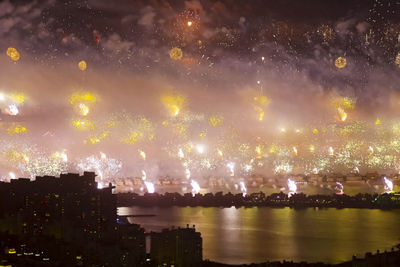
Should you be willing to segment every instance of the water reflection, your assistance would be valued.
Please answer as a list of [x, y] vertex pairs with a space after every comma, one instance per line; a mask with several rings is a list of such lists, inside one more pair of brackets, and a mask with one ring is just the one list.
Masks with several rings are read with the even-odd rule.
[[310, 208], [297, 210], [288, 208], [279, 209], [275, 208], [215, 208], [189, 207], [181, 208], [177, 207], [165, 208], [154, 207], [150, 208], [133, 207], [131, 208], [119, 208], [119, 215], [136, 214], [156, 214], [156, 217], [136, 217], [129, 220], [140, 224], [148, 231], [159, 231], [163, 228], [175, 226], [186, 227], [186, 224], [195, 225], [197, 230], [201, 232], [203, 239], [203, 258], [225, 263], [244, 263], [283, 260], [322, 262], [336, 263], [351, 259], [353, 254], [363, 255], [366, 251], [371, 251], [389, 249], [399, 242], [400, 232], [398, 225], [400, 218], [400, 210], [388, 211], [361, 209], [316, 209]]

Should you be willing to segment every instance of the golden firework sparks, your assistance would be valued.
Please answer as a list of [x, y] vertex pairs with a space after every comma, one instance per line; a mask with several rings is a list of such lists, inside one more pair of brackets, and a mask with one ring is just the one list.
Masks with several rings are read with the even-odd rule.
[[95, 103], [97, 100], [96, 96], [91, 93], [74, 93], [70, 98], [70, 104], [73, 105], [83, 103]]
[[24, 94], [20, 93], [14, 93], [10, 95], [10, 98], [19, 104], [23, 104], [25, 102], [26, 98], [26, 96]]
[[265, 112], [263, 111], [265, 110], [260, 109], [259, 112], [259, 119], [258, 117], [259, 121], [262, 121], [264, 117]]
[[262, 147], [260, 143], [259, 145], [257, 145], [255, 150], [257, 154], [257, 158], [261, 158], [262, 156]]
[[170, 115], [171, 115], [174, 117], [178, 116], [185, 102], [185, 98], [181, 95], [168, 95], [162, 97], [162, 101], [164, 105], [169, 111]]
[[338, 108], [338, 112], [339, 112], [340, 119], [342, 122], [346, 121], [347, 117], [347, 113], [341, 108]]
[[150, 141], [154, 139], [155, 135], [153, 123], [144, 117], [138, 117], [133, 123], [126, 137], [123, 138], [122, 141], [127, 144], [132, 145], [136, 143], [138, 141], [146, 140]]
[[338, 57], [335, 61], [335, 66], [340, 69], [344, 68], [345, 66], [346, 68], [347, 63], [346, 59], [343, 57]]
[[253, 98], [255, 102], [256, 101], [259, 105], [263, 106], [269, 104], [270, 101], [269, 100], [267, 96], [261, 95], [259, 96], [257, 96]]
[[79, 111], [80, 115], [85, 116], [87, 116], [89, 112], [89, 107], [86, 105], [82, 103], [80, 104], [79, 105]]
[[122, 140], [127, 144], [132, 145], [136, 143], [139, 139], [143, 137], [143, 133], [141, 133], [137, 131], [131, 131], [133, 132], [129, 133], [128, 137], [127, 137]]
[[258, 119], [259, 121], [263, 121], [265, 113], [263, 109], [263, 108], [256, 106], [255, 109], [257, 110], [258, 114]]
[[77, 129], [83, 131], [89, 131], [94, 130], [94, 123], [92, 121], [85, 119], [81, 119], [83, 120], [77, 119], [79, 120], [73, 120], [72, 122], [72, 126]]
[[78, 67], [81, 71], [85, 71], [87, 68], [87, 63], [83, 60], [78, 63]]
[[96, 136], [92, 136], [89, 138], [89, 142], [93, 145], [97, 143], [99, 143], [103, 140], [108, 137], [109, 133], [108, 131], [103, 131], [100, 135]]
[[298, 155], [298, 151], [296, 147], [294, 147], [292, 148], [295, 155], [297, 156]]
[[338, 108], [342, 108], [344, 110], [354, 110], [355, 106], [355, 101], [348, 97], [337, 97], [333, 99], [332, 102], [333, 105]]
[[56, 159], [60, 159], [65, 162], [68, 162], [68, 157], [66, 151], [67, 150], [64, 150], [60, 152], [58, 151], [54, 152], [52, 156], [52, 157]]
[[400, 52], [399, 52], [396, 57], [395, 62], [395, 63], [399, 69], [400, 67]]
[[138, 150], [140, 155], [143, 160], [146, 160], [146, 153], [144, 151], [140, 150]]
[[334, 33], [335, 33], [333, 28], [328, 25], [322, 24], [324, 25], [319, 26], [317, 30], [318, 33], [323, 37], [324, 41], [324, 42], [328, 42], [333, 40], [335, 38]]
[[278, 153], [279, 151], [279, 147], [277, 145], [273, 144], [272, 144], [269, 149], [269, 152], [275, 154], [273, 153]]
[[214, 127], [215, 127], [219, 126], [223, 124], [223, 117], [221, 116], [211, 116], [209, 119], [209, 124]]
[[177, 47], [175, 47], [171, 49], [169, 53], [171, 59], [176, 60], [181, 60], [183, 56], [183, 53], [181, 49]]
[[14, 61], [16, 62], [17, 61], [20, 59], [20, 54], [17, 50], [16, 48], [11, 47], [10, 46], [7, 50], [6, 54]]
[[24, 126], [17, 124], [18, 125], [14, 125], [10, 126], [7, 130], [7, 133], [10, 135], [19, 134], [27, 132], [27, 128]]
[[12, 148], [11, 148], [4, 150], [3, 154], [7, 161], [15, 162], [21, 160], [22, 157], [23, 159], [23, 154], [16, 149]]
[[369, 146], [369, 149], [370, 153], [374, 153], [374, 148], [371, 146]]
[[205, 130], [203, 131], [199, 134], [200, 139], [201, 138], [203, 138], [207, 136], [207, 131]]
[[265, 113], [264, 109], [269, 103], [270, 102], [267, 96], [261, 95], [253, 98], [253, 99], [256, 103], [255, 102], [254, 108], [257, 110], [258, 114], [258, 119], [259, 121], [263, 121]]

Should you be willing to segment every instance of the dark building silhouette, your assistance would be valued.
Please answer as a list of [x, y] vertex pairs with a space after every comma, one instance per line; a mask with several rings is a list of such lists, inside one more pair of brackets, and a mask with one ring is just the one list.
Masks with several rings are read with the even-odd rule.
[[[45, 266], [50, 263], [56, 266], [55, 262], [86, 266], [138, 266], [145, 262], [146, 256], [144, 230], [137, 225], [118, 223], [116, 196], [112, 192], [112, 185], [98, 190], [94, 172], [85, 172], [82, 177], [78, 174], [61, 174], [59, 178], [48, 176], [38, 177], [33, 181], [21, 178], [13, 180], [9, 183], [0, 183], [0, 231], [4, 236], [1, 245], [1, 249], [9, 256], [15, 254], [27, 256], [27, 260], [38, 260], [42, 262], [37, 266]], [[36, 255], [34, 259], [30, 259], [31, 254]], [[19, 262], [24, 259], [18, 257]]]
[[[79, 176], [79, 174], [61, 174], [59, 178], [49, 176], [37, 177], [35, 181], [31, 181], [23, 178], [13, 180], [9, 183], [0, 183], [1, 200], [4, 217], [11, 223], [9, 230], [11, 234], [19, 234], [23, 233], [31, 235], [39, 235], [43, 233], [64, 239], [69, 240], [76, 238], [94, 240], [105, 238], [113, 231], [117, 217], [116, 206], [116, 196], [111, 193], [112, 186], [101, 189], [97, 189], [97, 184], [95, 181], [95, 174], [91, 172], [85, 172], [83, 176]], [[69, 234], [71, 226], [76, 236]]]
[[173, 266], [177, 267], [192, 266], [197, 266], [201, 264], [202, 260], [202, 241], [201, 234], [195, 231], [194, 225], [191, 229], [187, 224], [187, 228], [169, 229], [163, 229], [161, 233], [151, 233], [151, 252], [150, 252], [152, 261], [161, 266]]

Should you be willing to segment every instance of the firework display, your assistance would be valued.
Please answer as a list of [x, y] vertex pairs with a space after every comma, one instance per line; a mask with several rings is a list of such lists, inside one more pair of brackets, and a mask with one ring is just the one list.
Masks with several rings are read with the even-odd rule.
[[[400, 79], [400, 31], [395, 10], [377, 11], [377, 4], [367, 9], [364, 15], [351, 19], [341, 14], [331, 21], [309, 20], [300, 28], [293, 22], [256, 15], [258, 2], [251, 9], [241, 8], [242, 3], [235, 3], [233, 9], [238, 20], [221, 23], [220, 18], [228, 18], [222, 7], [186, 3], [184, 7], [150, 5], [161, 12], [149, 13], [137, 2], [135, 10], [143, 10], [135, 15], [118, 22], [104, 14], [107, 27], [87, 22], [88, 30], [76, 25], [65, 26], [59, 21], [33, 16], [31, 12], [52, 12], [55, 7], [35, 2], [30, 7], [5, 1], [12, 7], [4, 10], [25, 10], [27, 18], [34, 17], [41, 21], [31, 22], [16, 29], [10, 25], [8, 37], [0, 40], [1, 55], [0, 92], [0, 141], [3, 145], [0, 151], [0, 179], [7, 180], [22, 176], [55, 175], [65, 172], [95, 171], [100, 182], [118, 179], [130, 190], [136, 186], [134, 178], [139, 178], [138, 186], [150, 193], [159, 188], [160, 178], [178, 179], [195, 194], [212, 183], [226, 189], [233, 184], [246, 196], [256, 176], [279, 177], [280, 183], [273, 183], [274, 188], [287, 187], [291, 194], [301, 190], [302, 185], [293, 180], [296, 175], [362, 175], [375, 171], [389, 176], [379, 181], [388, 193], [396, 187], [388, 178], [400, 172], [400, 94], [397, 89]], [[341, 194], [347, 185], [335, 180], [331, 190]], [[71, 9], [79, 7], [83, 13], [90, 11], [71, 2]], [[138, 23], [134, 30], [127, 30], [127, 23]], [[56, 34], [48, 34], [47, 28], [59, 29]], [[20, 33], [31, 27], [28, 38]], [[16, 45], [17, 40], [26, 45]]]
[[296, 194], [297, 190], [297, 186], [295, 182], [296, 181], [294, 181], [290, 179], [288, 179], [288, 189], [289, 191], [288, 196], [290, 197], [294, 194]]
[[81, 60], [78, 64], [78, 68], [82, 71], [85, 71], [87, 67], [87, 63], [86, 62], [82, 60], [82, 62]]
[[18, 61], [20, 58], [20, 53], [17, 51], [18, 50], [12, 47], [9, 47], [7, 50], [7, 56], [8, 56], [14, 61]]

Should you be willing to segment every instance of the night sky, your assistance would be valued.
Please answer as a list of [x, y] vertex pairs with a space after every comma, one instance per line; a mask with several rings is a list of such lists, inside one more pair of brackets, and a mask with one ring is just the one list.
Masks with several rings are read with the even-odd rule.
[[[395, 168], [398, 164], [398, 148], [387, 148], [394, 137], [385, 135], [386, 144], [372, 127], [379, 124], [387, 131], [394, 129], [400, 110], [400, 1], [339, 0], [225, 1], [108, 1], [104, 0], [82, 1], [0, 1], [0, 91], [4, 98], [0, 104], [1, 114], [0, 141], [2, 145], [0, 160], [3, 180], [11, 172], [21, 176], [89, 169], [102, 172], [102, 176], [141, 176], [145, 169], [148, 178], [163, 175], [187, 176], [187, 170], [199, 177], [213, 173], [231, 176], [230, 163], [234, 163], [237, 175], [246, 176], [255, 172], [270, 173], [282, 171], [276, 166], [293, 165], [289, 172], [293, 171], [299, 160], [304, 163], [298, 172], [329, 170], [351, 171], [355, 167], [365, 170]], [[319, 163], [330, 148], [351, 152], [338, 155], [329, 163]], [[384, 146], [379, 159], [367, 159], [371, 147]], [[340, 136], [347, 127], [354, 132], [361, 126], [366, 136]], [[18, 51], [20, 58], [14, 61], [6, 52], [11, 47]], [[355, 149], [347, 144], [360, 139], [366, 140]], [[380, 163], [386, 155], [392, 156], [389, 166]], [[346, 60], [345, 66], [338, 67], [335, 62], [339, 57]], [[85, 61], [88, 67], [82, 70], [77, 67], [79, 61]], [[18, 106], [18, 114], [11, 114], [10, 105]], [[315, 145], [318, 156], [311, 155], [310, 145]], [[86, 107], [90, 110], [84, 116], [81, 109]], [[274, 145], [279, 148], [277, 154], [271, 149]], [[17, 101], [16, 95], [23, 95], [23, 100]], [[365, 154], [361, 160], [354, 153]], [[36, 164], [32, 163], [33, 158], [41, 159]], [[351, 108], [341, 102], [351, 102]], [[279, 136], [287, 130], [293, 133]], [[147, 155], [145, 160], [141, 155], [141, 150]]]

